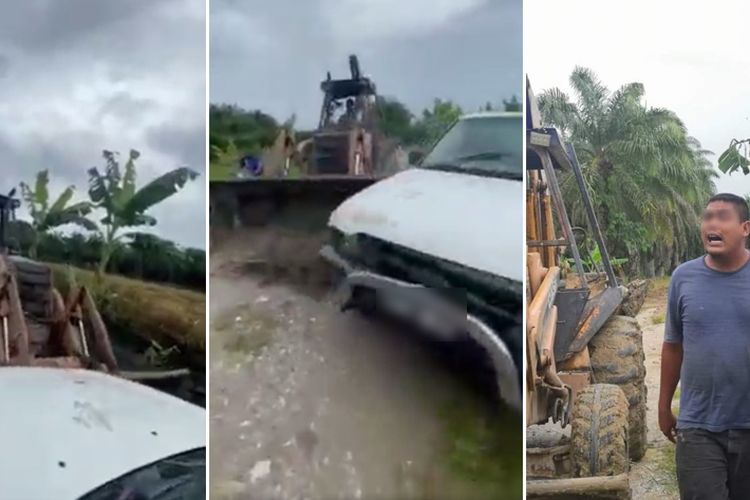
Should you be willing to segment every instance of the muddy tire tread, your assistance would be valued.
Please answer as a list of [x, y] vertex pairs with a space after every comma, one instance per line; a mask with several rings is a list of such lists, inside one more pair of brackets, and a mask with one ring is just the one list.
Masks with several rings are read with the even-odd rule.
[[625, 316], [613, 316], [594, 337], [589, 344], [589, 350], [595, 383], [612, 384], [619, 386], [624, 393], [628, 404], [629, 446], [631, 460], [638, 461], [644, 456], [647, 446], [646, 404], [647, 400], [647, 388], [645, 382], [645, 354], [643, 348], [642, 333], [637, 321], [633, 318]]
[[628, 439], [627, 402], [623, 392], [618, 386], [610, 384], [594, 384], [583, 389], [578, 395], [574, 404], [571, 420], [571, 458], [574, 477], [612, 476], [627, 472], [628, 468]]

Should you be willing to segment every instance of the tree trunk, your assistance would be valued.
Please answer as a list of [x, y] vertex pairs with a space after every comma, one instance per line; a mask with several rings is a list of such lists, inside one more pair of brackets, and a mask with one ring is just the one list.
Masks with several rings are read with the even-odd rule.
[[110, 244], [105, 244], [103, 249], [102, 254], [97, 271], [97, 275], [101, 277], [106, 273], [107, 268], [112, 252], [112, 248]]
[[35, 234], [32, 240], [31, 244], [29, 248], [29, 258], [33, 260], [37, 258], [37, 255], [39, 240], [38, 236]]
[[101, 256], [97, 270], [97, 276], [101, 277], [106, 273], [107, 267], [113, 251], [115, 243], [115, 233], [117, 228], [113, 226], [106, 226], [106, 233], [104, 234], [102, 250]]

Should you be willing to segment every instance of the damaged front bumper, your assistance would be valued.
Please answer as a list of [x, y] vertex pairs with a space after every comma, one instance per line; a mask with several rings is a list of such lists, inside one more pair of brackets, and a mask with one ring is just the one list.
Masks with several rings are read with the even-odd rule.
[[[465, 305], [461, 305], [432, 288], [394, 278], [375, 272], [361, 268], [342, 256], [331, 246], [325, 246], [320, 253], [323, 258], [342, 272], [345, 276], [342, 285], [342, 292], [349, 302], [359, 289], [373, 291], [377, 299], [377, 305], [390, 313], [416, 323], [442, 340], [459, 340], [467, 335], [485, 349], [493, 364], [501, 399], [516, 410], [521, 411], [522, 405], [522, 392], [520, 372], [512, 354], [499, 333], [485, 321], [468, 311]], [[506, 329], [516, 329], [518, 332], [504, 332], [506, 336], [520, 336], [522, 332], [521, 324], [509, 324]]]

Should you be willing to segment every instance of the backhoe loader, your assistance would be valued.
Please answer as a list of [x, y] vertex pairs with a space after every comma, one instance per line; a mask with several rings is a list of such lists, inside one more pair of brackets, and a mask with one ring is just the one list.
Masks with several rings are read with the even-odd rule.
[[[644, 357], [640, 327], [635, 318], [619, 315], [626, 290], [617, 280], [574, 148], [555, 129], [543, 126], [536, 99], [527, 78], [526, 181], [527, 286], [526, 371], [527, 458], [527, 498], [630, 498], [628, 474], [630, 460], [639, 460], [644, 455], [646, 446], [646, 397]], [[593, 239], [601, 254], [602, 274], [585, 269], [580, 250], [563, 198], [559, 179], [563, 175], [577, 186]], [[571, 427], [570, 435], [549, 443], [549, 433], [532, 432], [537, 424], [546, 424], [550, 421], [562, 428]]]

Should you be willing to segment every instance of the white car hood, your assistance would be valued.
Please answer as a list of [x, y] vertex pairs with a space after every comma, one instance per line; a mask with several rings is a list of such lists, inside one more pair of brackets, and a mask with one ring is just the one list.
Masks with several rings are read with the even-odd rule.
[[0, 475], [2, 479], [2, 498], [35, 500], [56, 499], [72, 500], [130, 471], [171, 455], [205, 446], [205, 410], [145, 386], [106, 374], [91, 371], [48, 368], [0, 367], [0, 392], [3, 400], [0, 406]]
[[362, 233], [427, 254], [472, 268], [521, 282], [523, 278], [523, 218], [524, 196], [523, 183], [519, 181], [417, 168], [397, 174], [377, 183], [347, 199], [330, 216], [330, 225], [346, 234]]

